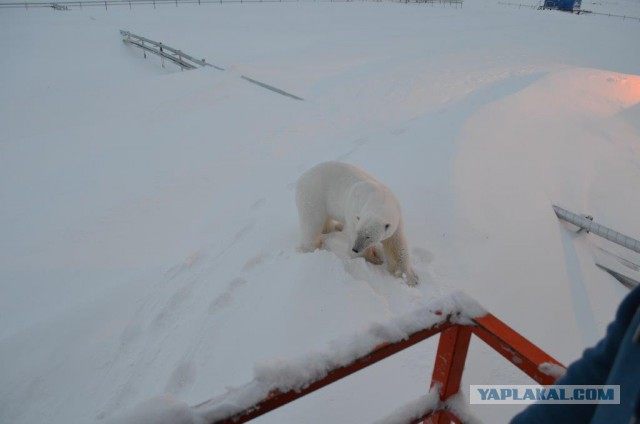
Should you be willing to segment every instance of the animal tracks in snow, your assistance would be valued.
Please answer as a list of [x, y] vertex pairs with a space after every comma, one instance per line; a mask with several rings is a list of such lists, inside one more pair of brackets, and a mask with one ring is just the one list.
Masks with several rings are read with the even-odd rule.
[[259, 210], [262, 206], [263, 207], [266, 202], [266, 200], [265, 198], [261, 198], [257, 200], [250, 206], [250, 209], [253, 211]]
[[243, 271], [248, 272], [254, 269], [259, 265], [264, 262], [264, 260], [268, 258], [271, 255], [267, 253], [261, 253], [247, 260], [242, 269]]
[[232, 301], [234, 292], [238, 289], [246, 284], [247, 280], [241, 277], [237, 277], [229, 282], [224, 292], [219, 295], [213, 300], [209, 306], [208, 311], [209, 314], [212, 315], [218, 312], [228, 306]]
[[411, 251], [414, 261], [421, 263], [429, 264], [429, 263], [433, 262], [434, 258], [434, 257], [433, 253], [423, 248], [418, 247], [414, 247]]
[[165, 387], [165, 392], [170, 393], [175, 395], [178, 394], [192, 385], [196, 378], [196, 366], [190, 361], [184, 362], [177, 366], [170, 376]]
[[190, 285], [188, 285], [179, 287], [166, 304], [162, 307], [160, 311], [155, 317], [152, 323], [152, 328], [163, 328], [168, 322], [171, 316], [173, 316], [176, 311], [185, 301], [191, 297], [192, 293]]

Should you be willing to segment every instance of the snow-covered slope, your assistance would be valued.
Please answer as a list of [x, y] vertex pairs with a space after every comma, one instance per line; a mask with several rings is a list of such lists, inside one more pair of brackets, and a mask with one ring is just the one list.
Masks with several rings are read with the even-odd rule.
[[[461, 9], [386, 3], [318, 3], [193, 5], [75, 10], [0, 10], [0, 199], [0, 423], [87, 422], [113, 417], [144, 400], [167, 393], [192, 405], [252, 380], [254, 363], [291, 358], [324, 348], [332, 340], [354, 333], [373, 322], [393, 318], [460, 288], [562, 362], [569, 362], [601, 335], [626, 289], [593, 265], [593, 236], [573, 236], [554, 218], [552, 203], [594, 215], [599, 221], [633, 237], [640, 237], [636, 219], [640, 196], [633, 183], [640, 177], [640, 57], [637, 53], [638, 22], [512, 8], [476, 0]], [[298, 176], [312, 165], [333, 158], [363, 167], [391, 187], [401, 202], [420, 286], [410, 289], [378, 267], [329, 252], [297, 253], [297, 217], [292, 190]], [[432, 340], [263, 418], [263, 422], [372, 422], [427, 391], [436, 340]], [[224, 72], [209, 69], [181, 72], [120, 43], [119, 28], [154, 38], [228, 69]], [[483, 345], [473, 341], [463, 384], [529, 383], [528, 379]], [[474, 408], [488, 422], [505, 422], [520, 406]], [[240, 74], [260, 79], [306, 99], [300, 103], [243, 81]]]

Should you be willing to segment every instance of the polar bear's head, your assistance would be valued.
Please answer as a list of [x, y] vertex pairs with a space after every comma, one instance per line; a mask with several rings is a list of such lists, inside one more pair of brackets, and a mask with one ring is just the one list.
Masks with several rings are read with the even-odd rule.
[[376, 184], [366, 183], [372, 185], [369, 187], [361, 187], [364, 189], [358, 192], [355, 200], [358, 206], [351, 215], [350, 219], [355, 220], [351, 224], [355, 231], [352, 249], [353, 253], [359, 253], [376, 244], [392, 236], [396, 231], [400, 222], [400, 212], [397, 200], [393, 194], [387, 189]]

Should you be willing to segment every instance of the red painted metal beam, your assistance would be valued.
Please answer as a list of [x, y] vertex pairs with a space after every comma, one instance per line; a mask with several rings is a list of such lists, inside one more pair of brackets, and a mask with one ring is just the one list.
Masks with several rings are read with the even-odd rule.
[[556, 377], [546, 374], [538, 368], [544, 363], [550, 363], [565, 368], [562, 364], [536, 346], [524, 337], [491, 314], [487, 314], [481, 317], [472, 319], [476, 325], [471, 327], [473, 333], [508, 360], [532, 378], [537, 382], [543, 385], [550, 385], [555, 382]]
[[419, 423], [421, 422], [424, 424], [438, 424], [442, 423], [447, 424], [453, 423], [457, 424], [461, 424], [462, 422], [457, 416], [450, 411], [446, 410], [437, 410], [431, 414], [426, 417], [411, 424]]
[[439, 390], [440, 400], [445, 401], [452, 395], [458, 393], [461, 381], [471, 336], [471, 329], [467, 326], [462, 326], [458, 325], [441, 332], [432, 376], [431, 389], [436, 385], [440, 386]]
[[[266, 398], [252, 406], [226, 419], [213, 422], [210, 424], [222, 424], [243, 423], [337, 381], [414, 345], [441, 332], [432, 378], [431, 386], [438, 384], [441, 403], [459, 391], [471, 335], [475, 334], [495, 350], [539, 383], [546, 385], [555, 382], [555, 377], [546, 374], [539, 368], [542, 363], [551, 363], [564, 368], [561, 364], [491, 314], [487, 314], [481, 317], [472, 319], [473, 325], [459, 325], [451, 322], [451, 316], [442, 317], [442, 321], [428, 328], [415, 332], [402, 341], [391, 343], [383, 343], [377, 346], [368, 354], [347, 365], [330, 371], [325, 377], [310, 384], [302, 390], [285, 392], [273, 391]], [[425, 416], [416, 422], [439, 424], [460, 423], [459, 419], [452, 412], [445, 409], [441, 405], [435, 410], [429, 411]]]
[[371, 352], [348, 365], [332, 370], [323, 378], [310, 384], [305, 388], [299, 391], [291, 391], [285, 392], [273, 391], [263, 400], [242, 412], [223, 420], [216, 421], [210, 424], [232, 424], [243, 423], [262, 415], [339, 380], [401, 351], [454, 326], [449, 320], [450, 317], [443, 317], [441, 322], [433, 326], [414, 333], [404, 340], [392, 343], [383, 343], [379, 345]]
[[[431, 383], [431, 388], [438, 386], [440, 402], [444, 402], [451, 396], [459, 392], [460, 385], [466, 359], [471, 336], [471, 329], [467, 326], [462, 326], [458, 325], [441, 332], [435, 360]], [[437, 411], [423, 422], [426, 424], [450, 424], [452, 415], [446, 411]]]

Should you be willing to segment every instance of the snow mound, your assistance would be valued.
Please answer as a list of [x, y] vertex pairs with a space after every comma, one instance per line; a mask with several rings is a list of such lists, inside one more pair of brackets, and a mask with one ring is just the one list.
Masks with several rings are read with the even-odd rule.
[[111, 419], [107, 420], [104, 424], [206, 424], [205, 420], [191, 409], [188, 405], [177, 400], [170, 395], [166, 395], [161, 397], [151, 399], [138, 405], [131, 410]]

